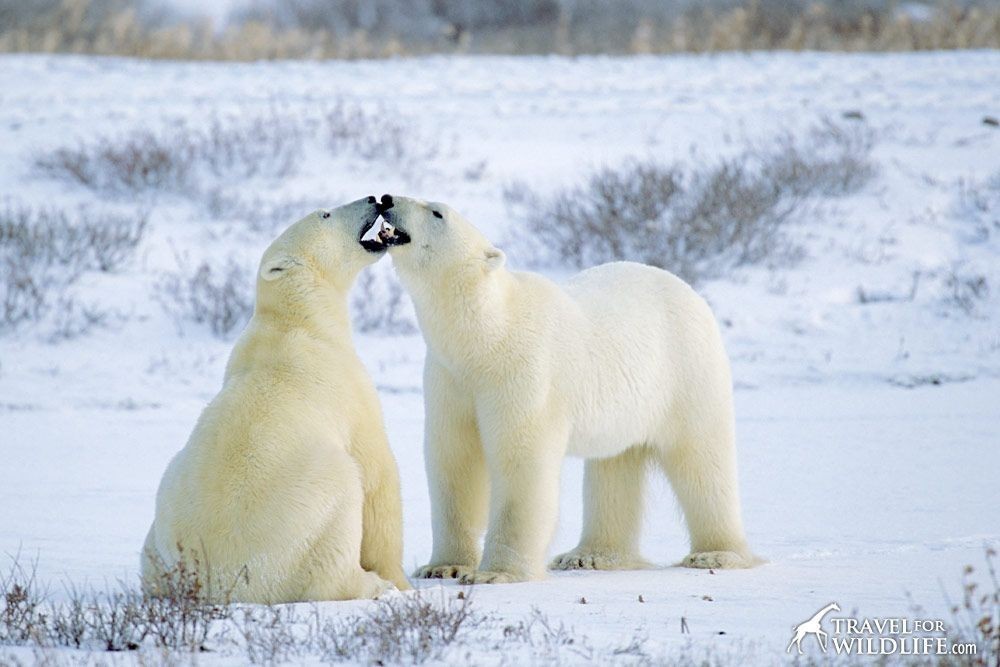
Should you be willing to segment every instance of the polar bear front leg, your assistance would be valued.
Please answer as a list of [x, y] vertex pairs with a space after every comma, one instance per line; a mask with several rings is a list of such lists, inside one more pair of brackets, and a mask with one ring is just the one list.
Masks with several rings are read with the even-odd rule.
[[485, 541], [484, 555], [479, 569], [461, 577], [460, 583], [467, 584], [519, 582], [543, 578], [545, 568], [545, 555], [557, 522], [560, 471], [567, 444], [568, 427], [545, 424], [503, 432], [491, 442], [485, 443], [491, 482], [490, 524]]
[[479, 539], [486, 525], [489, 491], [489, 481], [480, 438], [473, 410], [468, 400], [468, 393], [458, 389], [445, 371], [429, 359], [425, 371], [426, 414], [425, 462], [430, 494], [432, 517], [433, 549], [430, 563], [415, 570], [414, 578], [457, 578], [474, 571], [480, 560]]
[[649, 460], [649, 450], [641, 446], [635, 446], [614, 457], [588, 460], [585, 466], [584, 491], [584, 529], [579, 545], [571, 551], [557, 556], [549, 566], [556, 570], [589, 569], [605, 570], [646, 568], [648, 564], [639, 554], [638, 548], [643, 509], [647, 467]]

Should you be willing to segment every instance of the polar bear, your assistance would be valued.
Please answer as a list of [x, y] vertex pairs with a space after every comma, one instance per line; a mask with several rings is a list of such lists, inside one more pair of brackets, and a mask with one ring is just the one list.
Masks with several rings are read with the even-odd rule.
[[212, 597], [257, 603], [373, 598], [392, 588], [410, 588], [402, 569], [402, 521], [398, 470], [386, 438], [377, 391], [353, 349], [346, 296], [358, 272], [381, 256], [384, 246], [358, 243], [375, 222], [381, 208], [373, 196], [338, 208], [315, 212], [290, 226], [264, 253], [257, 280], [254, 313], [228, 360], [223, 387], [203, 412], [187, 444], [170, 462], [157, 492], [155, 518], [146, 539], [142, 559], [143, 588], [155, 595], [164, 574], [184, 558], [206, 571]]
[[[581, 272], [562, 287], [535, 273], [507, 271], [504, 254], [452, 209], [442, 204], [386, 195], [381, 200], [390, 228], [384, 237], [398, 275], [412, 297], [427, 347], [424, 381], [426, 408], [425, 455], [432, 502], [433, 553], [429, 564], [414, 573], [421, 578], [457, 577], [464, 583], [516, 582], [540, 578], [557, 517], [560, 467], [566, 454], [585, 458], [584, 532], [577, 548], [554, 559], [553, 569], [628, 569], [646, 566], [638, 551], [646, 467], [653, 463], [665, 472], [684, 512], [692, 549], [680, 564], [698, 568], [740, 568], [756, 564], [744, 536], [738, 492], [731, 376], [719, 329], [707, 304], [682, 280], [663, 270], [626, 261], [606, 264]], [[482, 558], [478, 541], [488, 522]]]

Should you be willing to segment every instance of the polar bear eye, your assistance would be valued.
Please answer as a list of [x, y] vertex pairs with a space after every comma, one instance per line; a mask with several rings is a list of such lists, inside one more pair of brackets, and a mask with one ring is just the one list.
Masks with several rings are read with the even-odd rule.
[[331, 214], [327, 211], [323, 211], [320, 216], [324, 219], [330, 218]]
[[435, 210], [432, 211], [432, 212], [435, 217], [438, 218], [443, 218], [443, 215], [439, 212]]

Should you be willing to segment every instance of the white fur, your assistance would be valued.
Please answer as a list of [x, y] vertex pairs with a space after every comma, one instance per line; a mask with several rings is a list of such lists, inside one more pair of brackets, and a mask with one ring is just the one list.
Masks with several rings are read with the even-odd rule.
[[145, 588], [155, 594], [162, 584], [163, 569], [172, 569], [182, 558], [210, 581], [212, 597], [263, 603], [374, 597], [393, 587], [409, 588], [401, 568], [402, 530], [398, 472], [386, 439], [376, 390], [353, 349], [347, 310], [347, 292], [358, 272], [378, 257], [360, 248], [357, 240], [365, 221], [374, 218], [374, 205], [362, 200], [331, 211], [319, 211], [292, 225], [266, 252], [261, 263], [254, 315], [231, 354], [222, 390], [204, 410], [186, 446], [171, 460], [158, 489], [155, 518], [144, 547], [142, 567]]
[[[389, 220], [412, 237], [411, 243], [390, 249], [398, 274], [412, 296], [428, 349], [425, 369], [426, 423], [425, 452], [433, 509], [434, 548], [430, 564], [416, 572], [421, 577], [457, 576], [469, 583], [529, 580], [543, 575], [545, 554], [556, 522], [560, 465], [566, 454], [587, 458], [584, 501], [585, 528], [578, 548], [554, 560], [554, 568], [631, 568], [645, 565], [638, 551], [646, 467], [653, 464], [667, 474], [685, 515], [692, 549], [682, 564], [693, 567], [747, 567], [755, 562], [745, 543], [739, 506], [730, 370], [716, 322], [706, 303], [687, 284], [668, 272], [635, 263], [612, 263], [585, 270], [561, 287], [540, 275], [504, 269], [502, 255], [469, 223], [445, 205], [397, 197]], [[478, 539], [486, 525], [485, 552], [480, 560]]]

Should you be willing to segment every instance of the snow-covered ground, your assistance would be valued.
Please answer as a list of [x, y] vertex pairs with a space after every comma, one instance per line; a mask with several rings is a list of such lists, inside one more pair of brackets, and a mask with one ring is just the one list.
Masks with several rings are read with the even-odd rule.
[[[100, 58], [13, 56], [0, 57], [0, 195], [19, 205], [149, 211], [151, 228], [134, 261], [114, 274], [87, 274], [78, 287], [82, 299], [120, 314], [85, 336], [55, 343], [43, 324], [0, 337], [0, 552], [36, 556], [42, 580], [97, 584], [134, 575], [159, 476], [218, 386], [230, 344], [189, 322], [179, 326], [154, 297], [156, 282], [179, 262], [238, 260], [251, 268], [275, 230], [252, 224], [253, 210], [299, 201], [304, 210], [389, 191], [449, 202], [500, 242], [512, 226], [500, 193], [516, 179], [546, 192], [577, 183], [593, 168], [635, 157], [697, 164], [859, 110], [875, 133], [876, 177], [854, 196], [814, 200], [789, 229], [805, 255], [797, 262], [745, 268], [700, 287], [717, 311], [734, 364], [742, 493], [750, 543], [769, 563], [753, 570], [713, 573], [668, 567], [687, 553], [685, 533], [669, 490], [658, 480], [649, 498], [643, 551], [660, 569], [617, 573], [554, 573], [544, 582], [478, 588], [476, 605], [511, 619], [523, 618], [533, 605], [598, 642], [625, 642], [639, 626], [662, 652], [693, 639], [697, 646], [746, 651], [767, 662], [784, 655], [792, 627], [832, 600], [862, 616], [909, 616], [908, 593], [934, 617], [947, 617], [942, 587], [955, 592], [963, 565], [982, 562], [984, 546], [1000, 540], [1000, 136], [983, 118], [1000, 115], [1000, 52], [959, 52], [897, 55], [769, 54], [652, 58], [436, 58], [372, 62], [222, 64], [152, 63]], [[39, 152], [141, 128], [157, 129], [263, 113], [309, 116], [339, 100], [398, 115], [416, 138], [406, 161], [327, 155], [308, 139], [299, 170], [287, 176], [207, 181], [195, 191], [127, 196], [99, 193], [36, 173], [30, 159]], [[389, 337], [371, 333], [354, 337], [378, 385], [403, 481], [407, 569], [423, 564], [430, 553], [429, 507], [422, 458], [421, 340], [418, 335]], [[564, 468], [561, 518], [552, 553], [572, 548], [580, 530], [582, 463], [569, 460]], [[223, 194], [249, 210], [228, 217], [205, 202]], [[981, 278], [987, 290], [962, 291]]]

